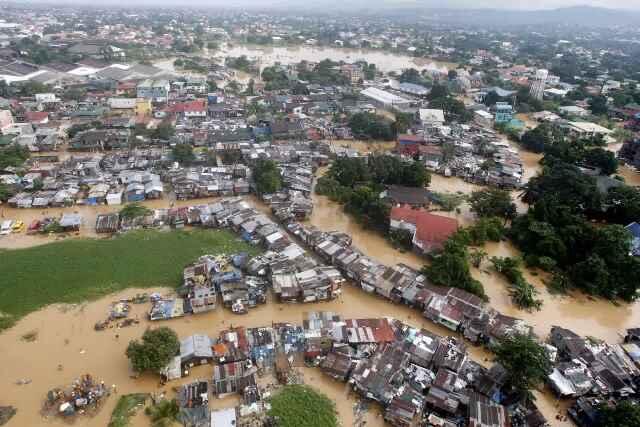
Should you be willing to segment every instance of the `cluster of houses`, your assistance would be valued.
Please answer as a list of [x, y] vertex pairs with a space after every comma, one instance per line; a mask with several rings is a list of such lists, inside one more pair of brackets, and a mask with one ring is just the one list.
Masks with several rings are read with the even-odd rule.
[[423, 118], [430, 117], [428, 124], [424, 122], [426, 131], [412, 135], [399, 135], [395, 151], [403, 156], [420, 159], [428, 169], [446, 176], [457, 176], [474, 183], [510, 188], [518, 187], [522, 184], [523, 170], [523, 164], [516, 149], [512, 148], [492, 130], [473, 124], [463, 124], [445, 125], [443, 119], [434, 121], [432, 116], [427, 116], [423, 113]]
[[[160, 373], [164, 382], [187, 376], [193, 367], [201, 365], [214, 365], [210, 380], [199, 380], [180, 387], [178, 393], [182, 416], [213, 422], [224, 415], [236, 422], [228, 425], [243, 425], [270, 407], [264, 400], [271, 392], [259, 385], [259, 378], [271, 373], [283, 384], [300, 383], [302, 378], [296, 372], [300, 366], [316, 366], [325, 374], [338, 381], [346, 382], [352, 390], [364, 399], [375, 401], [384, 409], [385, 420], [396, 426], [430, 425], [455, 426], [463, 419], [468, 425], [519, 426], [546, 426], [544, 418], [535, 407], [525, 408], [518, 404], [502, 405], [499, 392], [505, 381], [505, 370], [499, 365], [486, 368], [470, 359], [464, 343], [451, 336], [443, 337], [390, 318], [346, 319], [334, 312], [309, 312], [301, 324], [277, 323], [255, 328], [231, 327], [222, 331], [215, 337], [197, 334], [181, 339], [180, 352]], [[236, 408], [208, 411], [209, 397], [223, 397], [235, 394], [241, 396], [241, 404]]]
[[8, 204], [13, 207], [26, 208], [67, 207], [75, 204], [96, 205], [104, 204], [119, 205], [123, 203], [162, 198], [164, 193], [164, 188], [160, 175], [152, 172], [152, 166], [164, 161], [161, 152], [154, 150], [142, 150], [138, 152], [104, 156], [99, 155], [71, 157], [61, 162], [42, 161], [38, 158], [31, 159], [27, 172], [22, 176], [12, 173], [0, 175], [0, 180], [5, 183], [10, 183], [17, 191], [15, 195], [8, 199]]
[[594, 427], [600, 425], [599, 411], [602, 406], [614, 405], [622, 400], [628, 399], [637, 403], [640, 386], [640, 332], [637, 328], [628, 330], [623, 344], [611, 344], [588, 337], [582, 337], [567, 329], [556, 326], [551, 329], [548, 340], [554, 365], [553, 371], [548, 377], [548, 383], [558, 397], [576, 399], [568, 412], [570, 416], [579, 427]]

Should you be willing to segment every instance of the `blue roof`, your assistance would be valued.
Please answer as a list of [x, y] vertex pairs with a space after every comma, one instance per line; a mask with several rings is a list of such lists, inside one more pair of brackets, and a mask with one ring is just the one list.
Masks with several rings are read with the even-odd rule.
[[429, 93], [429, 91], [426, 87], [416, 84], [406, 82], [404, 83], [400, 83], [399, 87], [401, 91], [403, 91], [416, 94], [425, 94]]
[[626, 228], [635, 238], [640, 238], [640, 223], [636, 222], [632, 222], [634, 223], [629, 224]]

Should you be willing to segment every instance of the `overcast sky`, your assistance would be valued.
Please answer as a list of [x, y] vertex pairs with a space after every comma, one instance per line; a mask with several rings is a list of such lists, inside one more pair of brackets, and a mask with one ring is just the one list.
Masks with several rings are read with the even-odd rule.
[[310, 6], [320, 6], [324, 4], [342, 4], [346, 6], [369, 7], [376, 5], [382, 5], [391, 6], [395, 4], [423, 6], [443, 8], [486, 8], [532, 10], [541, 9], [550, 9], [564, 7], [584, 5], [620, 9], [629, 9], [640, 10], [640, 0], [351, 0], [346, 2], [335, 0], [305, 0], [301, 2], [297, 0], [137, 0], [133, 1], [129, 0], [38, 0], [53, 3], [107, 4], [122, 6], [153, 5], [163, 6], [174, 5], [180, 6], [243, 7], [257, 6], [264, 9], [272, 5], [290, 5], [297, 8], [302, 8]]

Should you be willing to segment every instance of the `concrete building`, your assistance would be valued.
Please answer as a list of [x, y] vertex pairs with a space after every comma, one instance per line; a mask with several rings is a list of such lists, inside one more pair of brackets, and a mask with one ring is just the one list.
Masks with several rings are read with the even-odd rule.
[[505, 102], [497, 102], [495, 106], [496, 108], [495, 119], [495, 123], [501, 124], [502, 123], [509, 123], [513, 118], [513, 107], [509, 103]]
[[361, 95], [367, 98], [380, 107], [387, 109], [403, 109], [409, 107], [411, 101], [407, 99], [389, 92], [377, 88], [371, 87], [360, 92]]
[[538, 69], [534, 77], [531, 81], [530, 89], [530, 93], [532, 97], [539, 100], [543, 99], [546, 82], [548, 75], [548, 70], [544, 69]]
[[164, 102], [168, 101], [168, 96], [170, 89], [170, 83], [166, 80], [156, 80], [148, 79], [138, 84], [137, 89], [137, 97], [140, 98], [149, 99], [155, 102]]
[[479, 125], [487, 127], [492, 127], [494, 119], [493, 114], [483, 110], [476, 110], [474, 113], [474, 121]]

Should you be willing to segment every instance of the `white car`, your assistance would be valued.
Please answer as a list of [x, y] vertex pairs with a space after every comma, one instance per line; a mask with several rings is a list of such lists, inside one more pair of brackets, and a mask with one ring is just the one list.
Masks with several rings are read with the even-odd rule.
[[0, 235], [7, 235], [11, 234], [12, 230], [13, 221], [11, 220], [6, 220], [4, 221], [3, 221], [0, 227]]

